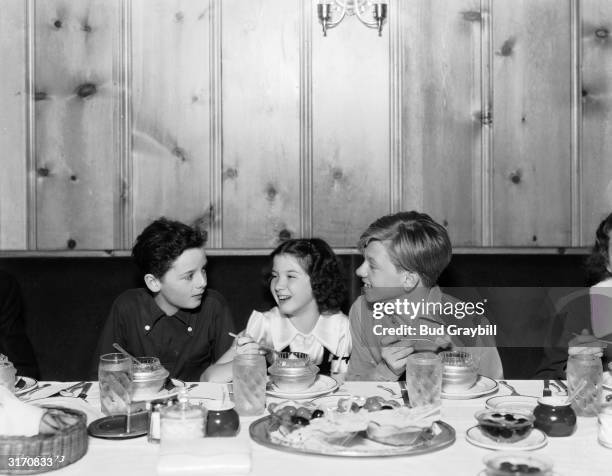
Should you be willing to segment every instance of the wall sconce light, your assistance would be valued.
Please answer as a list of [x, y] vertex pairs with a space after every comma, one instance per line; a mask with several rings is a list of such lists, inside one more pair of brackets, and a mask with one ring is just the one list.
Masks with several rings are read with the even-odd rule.
[[[373, 2], [370, 0], [333, 0], [333, 4], [330, 0], [323, 0], [317, 5], [318, 19], [322, 26], [324, 36], [327, 36], [327, 30], [336, 27], [347, 16], [355, 16], [366, 26], [370, 28], [377, 28], [379, 37], [382, 35], [382, 29], [387, 17], [387, 3], [379, 2]], [[367, 18], [371, 14], [371, 21]]]

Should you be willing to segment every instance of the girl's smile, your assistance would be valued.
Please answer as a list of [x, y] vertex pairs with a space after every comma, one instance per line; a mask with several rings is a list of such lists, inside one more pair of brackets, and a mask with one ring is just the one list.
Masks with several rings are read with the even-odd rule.
[[287, 316], [292, 317], [312, 313], [318, 316], [318, 307], [312, 291], [311, 281], [309, 276], [294, 256], [286, 254], [282, 254], [274, 257], [273, 262], [272, 277], [270, 285], [271, 292], [281, 312]]

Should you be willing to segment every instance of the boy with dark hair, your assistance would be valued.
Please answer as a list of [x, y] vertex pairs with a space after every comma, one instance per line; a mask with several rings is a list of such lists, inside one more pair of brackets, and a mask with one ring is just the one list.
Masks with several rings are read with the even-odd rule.
[[[485, 329], [488, 322], [485, 317], [474, 320], [470, 317], [459, 319], [454, 316], [441, 315], [440, 310], [456, 306], [457, 300], [442, 293], [435, 282], [451, 260], [452, 248], [446, 229], [425, 214], [413, 211], [384, 216], [373, 222], [360, 237], [358, 246], [364, 257], [364, 262], [355, 272], [363, 281], [364, 294], [352, 305], [349, 315], [353, 349], [348, 368], [347, 380], [398, 380], [404, 371], [408, 356], [414, 352], [423, 350], [436, 351], [450, 347], [457, 348], [465, 346], [474, 357], [479, 366], [479, 374], [500, 379], [503, 375], [501, 362], [493, 337], [482, 336], [448, 335], [449, 323], [463, 329], [481, 326]], [[426, 341], [418, 330], [424, 325], [428, 330]], [[410, 327], [417, 330], [416, 334], [404, 334]], [[383, 308], [391, 311], [382, 312]]]
[[132, 256], [142, 272], [146, 288], [131, 289], [120, 295], [114, 302], [99, 341], [97, 356], [115, 351], [111, 344], [118, 343], [134, 356], [157, 356], [172, 377], [190, 381], [199, 381], [202, 373], [230, 347], [233, 339], [227, 334], [234, 331], [233, 321], [225, 299], [217, 292], [206, 288], [207, 280], [205, 268], [207, 261], [204, 249], [205, 237], [197, 230], [177, 221], [160, 218], [149, 225], [138, 237], [132, 251]]

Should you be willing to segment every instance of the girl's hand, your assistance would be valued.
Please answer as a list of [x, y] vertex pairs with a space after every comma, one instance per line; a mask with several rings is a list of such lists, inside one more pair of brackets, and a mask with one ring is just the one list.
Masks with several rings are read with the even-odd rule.
[[264, 354], [265, 352], [260, 347], [258, 343], [254, 341], [252, 337], [247, 334], [239, 334], [235, 340], [236, 349], [236, 353], [240, 355], [247, 354]]

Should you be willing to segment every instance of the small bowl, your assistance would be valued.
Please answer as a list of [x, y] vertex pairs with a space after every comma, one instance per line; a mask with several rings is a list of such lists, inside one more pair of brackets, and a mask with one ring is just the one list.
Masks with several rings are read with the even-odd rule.
[[531, 433], [534, 423], [534, 415], [520, 412], [507, 412], [496, 410], [483, 410], [474, 414], [477, 420], [480, 428], [485, 435], [497, 442], [506, 443], [512, 443], [524, 439]]
[[310, 387], [316, 379], [319, 372], [319, 367], [310, 363], [310, 360], [306, 354], [301, 354], [306, 357], [300, 356], [296, 358], [279, 358], [269, 367], [270, 380], [275, 387], [284, 392], [302, 392]]
[[477, 371], [470, 353], [461, 351], [445, 351], [440, 354], [442, 359], [443, 370], [442, 383], [442, 388], [444, 392], [451, 393], [461, 392], [469, 389], [474, 386], [478, 378]]
[[483, 461], [486, 467], [485, 475], [490, 476], [551, 476], [553, 465], [551, 461], [540, 456], [522, 453], [495, 453], [495, 454], [485, 457]]
[[153, 397], [161, 390], [169, 373], [161, 364], [158, 358], [154, 357], [138, 357], [140, 364], [134, 364], [132, 368], [133, 376], [133, 393], [132, 400], [137, 401]]

